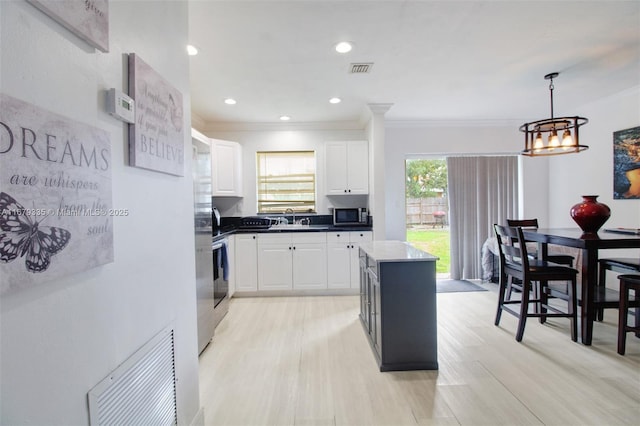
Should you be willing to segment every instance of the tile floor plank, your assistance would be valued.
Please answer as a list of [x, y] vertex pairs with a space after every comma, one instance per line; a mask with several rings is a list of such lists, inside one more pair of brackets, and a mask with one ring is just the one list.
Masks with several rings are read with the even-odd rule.
[[543, 326], [534, 319], [528, 322], [522, 344], [515, 341], [516, 318], [504, 314], [500, 328], [493, 325], [497, 298], [494, 284], [480, 284], [492, 290], [484, 292], [438, 294], [438, 342], [439, 370], [380, 373], [358, 318], [359, 301], [357, 296], [240, 298], [231, 300], [229, 313], [216, 330], [213, 342], [200, 357], [200, 396], [207, 425], [560, 425], [573, 424], [596, 425], [634, 425], [640, 417], [640, 340], [629, 334], [626, 356], [616, 354], [616, 310], [606, 310], [604, 322], [595, 324], [593, 345], [588, 347], [570, 341], [568, 320], [555, 318]]

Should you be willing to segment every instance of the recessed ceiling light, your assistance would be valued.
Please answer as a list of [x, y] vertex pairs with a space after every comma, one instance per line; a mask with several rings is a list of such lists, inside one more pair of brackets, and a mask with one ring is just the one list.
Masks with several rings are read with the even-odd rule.
[[280, 116], [280, 120], [285, 121], [291, 120], [289, 119], [292, 118], [286, 115], [282, 115], [284, 116]]
[[226, 98], [224, 101], [225, 104], [230, 105], [234, 105], [238, 102], [235, 99], [231, 98]]
[[187, 51], [188, 55], [193, 56], [194, 56], [198, 54], [198, 50], [195, 46], [191, 45], [187, 45]]
[[352, 50], [353, 45], [349, 42], [340, 42], [335, 46], [335, 50], [339, 53], [346, 53]]
[[337, 104], [341, 102], [341, 99], [337, 97], [332, 97], [334, 98], [329, 99], [329, 102], [332, 104]]

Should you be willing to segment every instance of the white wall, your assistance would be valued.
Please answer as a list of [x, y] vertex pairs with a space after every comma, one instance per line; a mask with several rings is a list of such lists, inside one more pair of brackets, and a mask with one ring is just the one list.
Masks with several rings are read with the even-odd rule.
[[[640, 125], [640, 87], [634, 87], [609, 98], [584, 106], [572, 113], [587, 117], [591, 121], [581, 129], [581, 143], [589, 145], [590, 149], [579, 154], [548, 157], [521, 157], [521, 195], [520, 210], [523, 217], [537, 217], [543, 227], [576, 227], [569, 214], [570, 207], [582, 200], [580, 195], [599, 194], [599, 200], [611, 207], [612, 215], [605, 227], [640, 227], [640, 200], [613, 200], [613, 155], [612, 132]], [[387, 239], [405, 239], [404, 190], [404, 162], [407, 156], [437, 154], [519, 152], [524, 146], [523, 134], [518, 131], [519, 123], [511, 123], [477, 126], [452, 123], [413, 126], [391, 121], [387, 124], [385, 152], [386, 184]]]
[[[590, 146], [589, 150], [576, 155], [567, 155], [552, 157], [521, 157], [521, 174], [520, 209], [521, 217], [537, 217], [542, 227], [576, 227], [568, 213], [570, 207], [581, 199], [580, 195], [590, 193], [601, 195], [600, 200], [612, 207], [612, 217], [606, 226], [640, 227], [640, 202], [633, 200], [612, 200], [612, 132], [638, 125], [640, 97], [637, 87], [583, 108], [574, 113], [588, 117], [590, 121], [581, 131], [581, 142]], [[519, 122], [474, 122], [416, 123], [387, 122], [385, 129], [385, 238], [405, 240], [405, 209], [404, 168], [406, 158], [424, 155], [473, 154], [517, 154], [524, 148], [524, 135], [518, 131]], [[209, 131], [204, 133], [211, 137], [238, 141], [243, 145], [244, 189], [246, 196], [241, 200], [218, 200], [218, 204], [223, 206], [223, 214], [239, 216], [254, 214], [256, 209], [255, 180], [255, 154], [256, 150], [301, 149], [317, 149], [319, 173], [323, 170], [323, 157], [322, 142], [326, 140], [341, 140], [372, 139], [370, 122], [368, 127], [362, 130], [288, 131]], [[326, 208], [339, 197], [323, 197], [323, 180], [320, 174], [318, 185], [318, 212], [326, 214]], [[369, 201], [376, 197], [373, 191]], [[364, 205], [358, 199], [355, 205]], [[375, 172], [372, 167], [370, 179]]]
[[[113, 207], [129, 209], [129, 217], [114, 218], [115, 262], [55, 281], [44, 283], [17, 293], [3, 295], [1, 301], [0, 356], [0, 424], [79, 425], [88, 424], [87, 392], [163, 328], [171, 323], [175, 327], [177, 390], [179, 424], [190, 424], [199, 409], [191, 166], [190, 157], [186, 158], [185, 177], [179, 178], [127, 166], [126, 126], [104, 112], [104, 90], [114, 87], [126, 90], [126, 53], [135, 52], [184, 94], [184, 128], [190, 129], [189, 67], [185, 49], [187, 33], [187, 2], [110, 1], [110, 54], [98, 52], [24, 1], [0, 1], [1, 27], [1, 89], [4, 93], [78, 121], [106, 130], [111, 135], [113, 174]], [[185, 144], [191, 144], [188, 130], [185, 134]]]
[[613, 132], [640, 125], [640, 85], [613, 96], [581, 108], [575, 113], [589, 118], [589, 123], [581, 128], [581, 143], [589, 146], [588, 150], [576, 155], [569, 155], [553, 158], [550, 162], [550, 197], [549, 204], [551, 225], [557, 227], [576, 226], [569, 214], [570, 208], [582, 200], [581, 195], [599, 195], [598, 201], [605, 203], [611, 208], [611, 217], [604, 227], [629, 227], [640, 228], [640, 200], [613, 200]]
[[[613, 131], [640, 126], [640, 85], [610, 97], [581, 108], [575, 113], [589, 119], [589, 123], [581, 128], [581, 143], [589, 146], [588, 150], [576, 155], [567, 155], [551, 159], [549, 169], [549, 211], [550, 225], [554, 227], [576, 227], [575, 223], [571, 218], [569, 212], [572, 206], [582, 200], [582, 195], [599, 195], [598, 200], [611, 208], [611, 217], [602, 227], [623, 227], [640, 228], [640, 200], [613, 200]], [[613, 250], [609, 252], [601, 251], [600, 256], [638, 256], [638, 250]]]
[[223, 216], [246, 216], [255, 215], [257, 210], [256, 179], [256, 151], [314, 150], [316, 154], [317, 174], [317, 213], [322, 214], [328, 214], [328, 207], [368, 207], [368, 196], [325, 196], [325, 191], [324, 166], [325, 168], [324, 141], [344, 141], [367, 140], [364, 130], [309, 130], [292, 128], [292, 130], [257, 130], [237, 131], [205, 130], [201, 132], [209, 137], [237, 142], [242, 145], [243, 153], [243, 198], [215, 198], [214, 203]]
[[[385, 161], [386, 173], [386, 239], [406, 240], [405, 195], [405, 161], [409, 156], [457, 154], [487, 154], [516, 153], [524, 147], [524, 137], [518, 130], [518, 124], [490, 123], [446, 123], [426, 125], [410, 125], [397, 122], [389, 122], [386, 129]], [[531, 165], [528, 170], [545, 170], [547, 159], [537, 158], [538, 163]], [[535, 200], [538, 206], [546, 206], [546, 199]], [[528, 197], [525, 183], [524, 199], [528, 201]]]

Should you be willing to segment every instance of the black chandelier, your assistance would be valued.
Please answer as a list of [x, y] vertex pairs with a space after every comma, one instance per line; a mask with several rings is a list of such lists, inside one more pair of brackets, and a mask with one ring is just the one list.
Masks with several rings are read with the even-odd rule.
[[[520, 154], [530, 156], [544, 156], [577, 153], [589, 148], [585, 145], [580, 145], [579, 140], [579, 127], [589, 122], [588, 119], [583, 117], [560, 117], [554, 118], [553, 99], [553, 89], [554, 91], [553, 79], [557, 77], [559, 73], [555, 72], [545, 75], [545, 79], [550, 81], [549, 87], [551, 106], [551, 118], [523, 124], [518, 130], [525, 133], [525, 148]], [[558, 136], [558, 132], [562, 132], [562, 141]], [[548, 137], [543, 139], [543, 135]]]

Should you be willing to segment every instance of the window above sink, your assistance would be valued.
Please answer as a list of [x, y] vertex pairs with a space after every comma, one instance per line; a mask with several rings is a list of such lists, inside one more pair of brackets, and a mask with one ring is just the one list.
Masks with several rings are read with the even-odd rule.
[[296, 213], [310, 213], [316, 211], [316, 160], [315, 151], [258, 151], [257, 156], [257, 213], [282, 213], [289, 209]]

